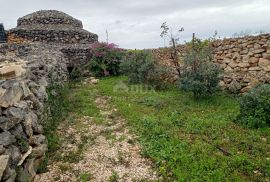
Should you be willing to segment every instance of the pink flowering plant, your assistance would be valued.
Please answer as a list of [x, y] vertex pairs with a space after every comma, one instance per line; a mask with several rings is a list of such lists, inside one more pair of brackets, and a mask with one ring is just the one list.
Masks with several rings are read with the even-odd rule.
[[104, 76], [108, 76], [119, 75], [120, 73], [119, 66], [121, 62], [124, 57], [125, 51], [117, 46], [116, 44], [110, 43], [110, 44], [102, 42], [97, 42], [93, 44], [92, 43], [91, 48], [93, 56], [91, 60], [90, 61], [89, 68], [92, 73], [96, 76], [100, 77]]

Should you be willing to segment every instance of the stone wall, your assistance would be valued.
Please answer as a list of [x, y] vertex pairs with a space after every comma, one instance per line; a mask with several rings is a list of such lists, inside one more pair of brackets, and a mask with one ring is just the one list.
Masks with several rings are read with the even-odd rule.
[[[224, 88], [234, 93], [245, 92], [249, 90], [253, 87], [261, 83], [270, 83], [270, 34], [263, 34], [256, 36], [250, 36], [238, 38], [234, 38], [215, 41], [213, 44], [214, 50], [214, 63], [219, 64], [224, 71], [220, 85]], [[161, 60], [162, 63], [170, 66], [174, 66], [172, 64], [170, 52], [168, 48], [163, 48], [151, 50], [157, 59]], [[179, 55], [182, 55], [185, 51], [186, 47], [181, 44], [178, 48]]]
[[25, 182], [27, 178], [31, 180], [35, 175], [37, 168], [42, 161], [47, 148], [47, 142], [46, 138], [43, 134], [43, 128], [41, 124], [41, 120], [44, 109], [44, 105], [47, 99], [46, 88], [53, 84], [63, 84], [67, 79], [67, 67], [66, 60], [62, 52], [48, 45], [36, 44], [14, 45], [2, 44], [0, 47], [0, 73], [1, 77], [0, 84], [0, 177], [1, 181], [6, 181], [11, 182], [15, 180]]
[[241, 38], [224, 39], [223, 41], [218, 41], [213, 44], [215, 48], [214, 62], [219, 64], [224, 70], [223, 80], [221, 81], [221, 85], [224, 86], [233, 92], [245, 92], [260, 83], [270, 83], [270, 34], [264, 34], [256, 36], [249, 36]]
[[40, 11], [30, 14], [18, 19], [18, 26], [8, 31], [8, 44], [0, 44], [0, 181], [6, 182], [21, 181], [21, 182], [30, 181], [35, 175], [39, 164], [43, 161], [45, 153], [47, 149], [47, 140], [43, 133], [42, 120], [44, 113], [44, 109], [48, 96], [46, 91], [49, 86], [57, 84], [62, 84], [68, 80], [69, 72], [68, 68], [81, 67], [87, 63], [92, 56], [90, 45], [98, 40], [98, 36], [83, 29], [82, 22], [64, 13], [54, 10]]

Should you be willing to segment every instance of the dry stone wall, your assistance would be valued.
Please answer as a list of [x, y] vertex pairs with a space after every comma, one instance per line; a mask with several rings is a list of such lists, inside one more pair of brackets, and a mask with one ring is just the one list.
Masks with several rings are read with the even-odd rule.
[[[261, 83], [270, 83], [270, 34], [263, 34], [256, 36], [249, 36], [238, 38], [233, 38], [221, 40], [218, 40], [213, 43], [214, 51], [214, 58], [213, 62], [219, 65], [224, 70], [220, 84], [224, 88], [234, 93], [245, 92], [249, 90], [253, 87]], [[162, 48], [151, 50], [157, 59], [161, 60], [162, 63], [173, 67], [170, 52], [168, 48]], [[178, 49], [179, 54], [182, 55], [185, 51], [186, 47], [181, 44]]]
[[270, 34], [264, 34], [256, 36], [249, 36], [241, 38], [224, 39], [223, 41], [218, 41], [213, 44], [215, 48], [214, 62], [219, 64], [224, 70], [223, 80], [221, 81], [221, 85], [224, 86], [233, 92], [245, 92], [260, 83], [270, 83]]
[[68, 80], [69, 75], [68, 68], [80, 67], [86, 64], [90, 59], [92, 55], [90, 45], [98, 40], [98, 36], [83, 29], [82, 22], [64, 13], [53, 10], [47, 11], [39, 11], [19, 18], [17, 27], [8, 31], [8, 44], [0, 44], [0, 181], [7, 182], [19, 181], [23, 182], [27, 181], [31, 181], [36, 174], [37, 168], [42, 161], [47, 150], [47, 139], [43, 134], [42, 119], [44, 115], [44, 108], [48, 98], [47, 87], [57, 84], [62, 84]]
[[39, 164], [43, 161], [45, 153], [47, 149], [47, 142], [46, 138], [43, 134], [43, 129], [41, 121], [44, 109], [44, 105], [48, 97], [45, 89], [52, 84], [62, 84], [68, 79], [66, 60], [62, 52], [49, 45], [40, 44], [14, 45], [2, 44], [0, 47], [0, 72], [1, 76], [0, 85], [0, 181], [4, 181], [8, 182], [17, 181], [25, 182], [27, 180], [31, 180], [35, 175]]

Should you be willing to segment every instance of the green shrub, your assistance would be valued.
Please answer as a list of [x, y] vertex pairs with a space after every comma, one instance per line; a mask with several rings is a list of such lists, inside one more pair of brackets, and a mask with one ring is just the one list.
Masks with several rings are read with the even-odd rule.
[[153, 87], [156, 89], [164, 89], [169, 85], [166, 81], [166, 79], [170, 73], [171, 70], [169, 68], [163, 67], [155, 61], [154, 61], [152, 56], [150, 52], [148, 51], [129, 51], [126, 57], [126, 60], [120, 64], [120, 68], [122, 73], [128, 77], [130, 83], [136, 84], [140, 83], [148, 85]]
[[99, 42], [91, 45], [91, 47], [93, 55], [92, 59], [90, 60], [89, 67], [90, 72], [99, 77], [106, 76], [119, 75], [119, 66], [123, 58], [124, 54], [124, 50], [119, 48], [118, 47], [118, 46], [114, 44], [100, 43]]
[[247, 126], [252, 128], [269, 127], [270, 125], [270, 84], [264, 84], [252, 89], [251, 91], [245, 94], [241, 97], [240, 104], [240, 113], [237, 118], [236, 122]]
[[[191, 49], [187, 53], [184, 59], [184, 67], [182, 76], [180, 79], [180, 87], [184, 90], [193, 92], [195, 98], [197, 99], [206, 97], [211, 95], [217, 90], [219, 81], [220, 68], [212, 62], [212, 50], [210, 46], [204, 41], [200, 41], [199, 39], [195, 39]], [[187, 44], [188, 47], [191, 44]]]

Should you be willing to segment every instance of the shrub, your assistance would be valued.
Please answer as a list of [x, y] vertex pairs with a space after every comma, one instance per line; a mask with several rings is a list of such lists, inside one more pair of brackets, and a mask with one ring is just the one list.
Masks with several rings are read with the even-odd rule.
[[167, 85], [166, 79], [170, 72], [170, 68], [163, 67], [153, 60], [151, 53], [148, 51], [129, 51], [124, 62], [122, 62], [120, 66], [121, 70], [124, 75], [128, 76], [129, 82], [135, 84], [139, 83], [146, 84], [155, 88], [156, 89], [164, 89], [166, 88], [168, 84]]
[[269, 127], [270, 125], [270, 84], [265, 84], [254, 88], [249, 92], [243, 95], [240, 100], [240, 113], [237, 118], [236, 122], [247, 126], [252, 128]]
[[100, 43], [98, 42], [91, 45], [93, 56], [89, 64], [89, 69], [94, 75], [99, 77], [104, 76], [120, 75], [119, 74], [119, 66], [124, 55], [124, 50], [119, 48], [118, 47], [118, 46], [114, 44]]
[[193, 44], [188, 43], [187, 46], [192, 46], [186, 54], [184, 61], [184, 67], [182, 75], [180, 79], [180, 87], [184, 90], [193, 92], [195, 98], [197, 99], [209, 96], [213, 94], [217, 89], [219, 81], [220, 68], [218, 66], [211, 62], [212, 58], [212, 50], [208, 43], [204, 41], [198, 40], [200, 39], [195, 39]]

